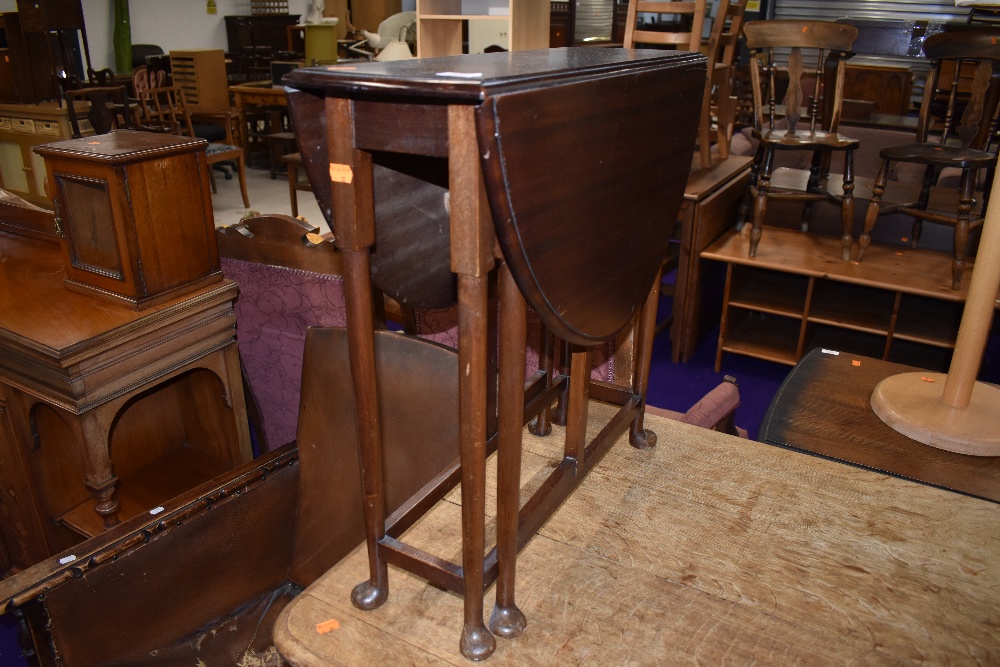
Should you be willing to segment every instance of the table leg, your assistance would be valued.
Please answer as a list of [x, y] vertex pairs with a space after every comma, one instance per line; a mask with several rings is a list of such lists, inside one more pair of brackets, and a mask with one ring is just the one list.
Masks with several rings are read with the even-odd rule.
[[516, 637], [521, 635], [526, 625], [525, 616], [515, 604], [515, 574], [517, 553], [521, 455], [524, 396], [524, 364], [527, 329], [525, 301], [505, 262], [500, 268], [500, 303], [499, 396], [497, 504], [496, 528], [498, 571], [495, 606], [490, 619], [490, 630], [502, 637]]
[[379, 555], [378, 544], [385, 537], [384, 488], [382, 457], [377, 401], [374, 349], [374, 319], [370, 280], [369, 255], [367, 249], [357, 251], [343, 248], [350, 367], [355, 391], [364, 505], [363, 506], [369, 562], [370, 578], [358, 584], [352, 591], [352, 602], [360, 609], [372, 609], [381, 605], [388, 596], [387, 562]]
[[[543, 324], [540, 328], [539, 353], [539, 369], [545, 373], [545, 387], [551, 387], [552, 379], [554, 348], [555, 336]], [[529, 425], [531, 433], [537, 436], [548, 436], [551, 432], [551, 414], [552, 408], [548, 404]]]
[[462, 558], [464, 585], [464, 623], [460, 644], [462, 655], [473, 660], [486, 659], [495, 649], [495, 639], [483, 622], [485, 524], [485, 464], [487, 417], [487, 319], [484, 315], [488, 304], [488, 276], [459, 274], [459, 363], [461, 492], [463, 549]]
[[586, 451], [587, 439], [586, 429], [588, 418], [590, 374], [592, 355], [590, 348], [571, 347], [568, 392], [566, 416], [565, 447], [564, 456], [577, 462], [577, 471], [581, 470]]
[[633, 393], [643, 398], [643, 410], [639, 411], [630, 428], [629, 438], [631, 445], [639, 449], [647, 449], [655, 446], [657, 440], [656, 433], [643, 427], [645, 398], [648, 385], [653, 340], [655, 333], [655, 323], [661, 277], [659, 271], [641, 310], [636, 329], [635, 358], [635, 366], [633, 370]]

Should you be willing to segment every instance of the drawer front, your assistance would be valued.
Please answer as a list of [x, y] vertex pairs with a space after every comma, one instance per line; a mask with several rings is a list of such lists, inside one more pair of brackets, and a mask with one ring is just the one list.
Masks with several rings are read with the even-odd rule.
[[14, 118], [11, 121], [13, 131], [21, 133], [34, 134], [36, 131], [34, 121], [30, 119]]
[[40, 135], [60, 137], [60, 127], [58, 121], [35, 121], [35, 132]]

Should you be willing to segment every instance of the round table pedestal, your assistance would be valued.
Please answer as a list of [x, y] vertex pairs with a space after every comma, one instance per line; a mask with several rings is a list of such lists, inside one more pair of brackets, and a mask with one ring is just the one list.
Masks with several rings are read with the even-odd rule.
[[1000, 388], [980, 382], [974, 384], [970, 404], [965, 408], [951, 408], [943, 402], [942, 397], [947, 375], [940, 373], [904, 373], [886, 378], [877, 385], [870, 400], [874, 412], [887, 424], [897, 431], [918, 442], [941, 449], [974, 456], [1000, 456]]

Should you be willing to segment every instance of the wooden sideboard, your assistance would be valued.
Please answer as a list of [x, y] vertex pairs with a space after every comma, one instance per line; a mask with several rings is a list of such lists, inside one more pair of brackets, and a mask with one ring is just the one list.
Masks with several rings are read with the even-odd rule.
[[66, 289], [60, 244], [0, 231], [0, 492], [0, 523], [7, 561], [0, 563], [4, 572], [25, 568], [117, 523], [151, 510], [166, 500], [252, 458], [236, 341], [233, 305], [237, 290], [235, 283], [222, 280], [140, 312]]
[[[70, 138], [72, 134], [67, 108], [52, 101], [35, 104], [0, 104], [0, 187], [21, 197], [31, 203], [51, 209], [52, 203], [45, 190], [45, 179], [46, 173], [43, 159], [32, 150], [39, 145]], [[90, 132], [89, 122], [82, 118], [87, 125], [85, 132]]]

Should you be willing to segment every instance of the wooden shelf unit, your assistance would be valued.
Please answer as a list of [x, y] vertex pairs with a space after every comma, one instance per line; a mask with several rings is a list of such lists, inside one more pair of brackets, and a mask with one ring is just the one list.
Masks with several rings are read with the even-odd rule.
[[724, 262], [728, 265], [715, 369], [720, 370], [723, 353], [739, 354], [790, 365], [797, 364], [810, 349], [822, 347], [945, 370], [954, 348], [971, 272], [967, 271], [960, 290], [950, 289], [950, 254], [933, 251], [871, 245], [862, 263], [841, 261], [839, 239], [768, 226], [755, 259], [748, 258], [748, 239], [738, 231], [731, 232], [702, 252], [700, 258]]
[[417, 0], [417, 57], [430, 57], [456, 55], [469, 52], [463, 37], [476, 32], [477, 28], [487, 30], [507, 40], [506, 49], [511, 50], [523, 50], [548, 48], [550, 39], [550, 2], [534, 0]]

